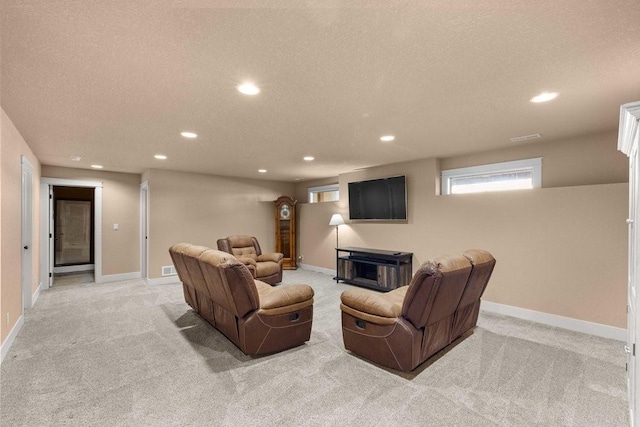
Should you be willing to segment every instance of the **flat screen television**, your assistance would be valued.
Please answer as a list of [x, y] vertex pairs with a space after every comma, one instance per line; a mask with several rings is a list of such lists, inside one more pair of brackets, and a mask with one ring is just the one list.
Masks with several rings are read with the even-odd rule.
[[406, 176], [397, 176], [393, 177], [354, 182], [348, 183], [349, 215], [351, 220], [407, 220]]

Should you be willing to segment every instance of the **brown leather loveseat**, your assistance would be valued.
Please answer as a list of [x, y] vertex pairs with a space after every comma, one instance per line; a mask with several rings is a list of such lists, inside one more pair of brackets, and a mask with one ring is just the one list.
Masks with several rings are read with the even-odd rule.
[[298, 284], [275, 288], [263, 282], [254, 279], [246, 265], [240, 262], [231, 254], [201, 246], [179, 243], [168, 249], [182, 283], [186, 302], [203, 318], [221, 332], [247, 355], [257, 355], [277, 352], [300, 345], [309, 340], [311, 331], [313, 312], [313, 290], [309, 285]]
[[412, 370], [476, 325], [480, 306], [480, 300], [494, 268], [495, 260], [489, 252], [482, 250], [468, 250], [461, 256], [448, 256], [425, 262], [418, 270], [408, 285], [383, 294], [360, 289], [346, 290], [341, 296], [343, 340], [346, 349], [356, 354], [386, 367], [408, 372]]
[[226, 238], [217, 240], [217, 245], [218, 249], [233, 255], [241, 262], [247, 265], [254, 278], [273, 285], [282, 281], [283, 259], [284, 255], [281, 253], [263, 253], [259, 244], [255, 237], [244, 235], [234, 235]]

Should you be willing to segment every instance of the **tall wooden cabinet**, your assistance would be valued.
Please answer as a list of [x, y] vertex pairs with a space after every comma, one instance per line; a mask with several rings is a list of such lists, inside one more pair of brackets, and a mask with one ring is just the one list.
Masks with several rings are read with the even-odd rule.
[[636, 353], [640, 348], [636, 349], [637, 335], [640, 330], [639, 317], [637, 311], [639, 304], [638, 285], [638, 279], [640, 255], [640, 212], [638, 208], [640, 200], [640, 157], [639, 153], [640, 139], [640, 102], [636, 102], [621, 106], [618, 149], [629, 156], [629, 215], [627, 220], [628, 228], [628, 332], [625, 350], [627, 354], [628, 398], [630, 421], [631, 426], [640, 426], [640, 420], [637, 411], [640, 406], [636, 389], [640, 379], [638, 370]]
[[294, 270], [297, 268], [296, 255], [296, 243], [295, 232], [296, 226], [295, 222], [296, 214], [296, 201], [288, 196], [282, 196], [275, 200], [275, 232], [276, 252], [284, 253], [283, 265], [283, 269]]

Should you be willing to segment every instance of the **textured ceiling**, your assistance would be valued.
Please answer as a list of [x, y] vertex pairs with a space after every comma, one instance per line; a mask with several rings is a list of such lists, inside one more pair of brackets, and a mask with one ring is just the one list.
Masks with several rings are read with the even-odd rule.
[[[86, 168], [97, 162], [107, 170], [140, 173], [148, 167], [287, 181], [334, 176], [359, 168], [435, 156], [440, 157], [511, 146], [510, 137], [541, 133], [543, 142], [617, 128], [620, 104], [640, 100], [640, 2], [636, 0], [525, 1], [517, 0], [409, 2], [389, 1], [110, 1], [2, 1], [0, 103], [43, 164]], [[234, 87], [247, 79], [255, 82], [263, 91], [256, 97], [241, 96]], [[548, 104], [531, 104], [529, 98], [543, 91], [558, 91], [560, 96]], [[199, 138], [189, 142], [178, 134], [185, 129], [199, 133]], [[382, 134], [395, 134], [394, 143], [379, 142]], [[159, 153], [169, 156], [164, 162], [152, 158]], [[312, 163], [302, 161], [304, 155], [316, 156]], [[81, 162], [71, 161], [70, 156], [82, 156]], [[269, 171], [258, 175], [259, 167]]]

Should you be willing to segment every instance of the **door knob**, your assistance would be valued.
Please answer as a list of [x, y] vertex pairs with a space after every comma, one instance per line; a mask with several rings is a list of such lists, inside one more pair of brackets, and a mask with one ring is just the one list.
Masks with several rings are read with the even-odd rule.
[[28, 250], [28, 246], [25, 245], [24, 248], [26, 250]]

